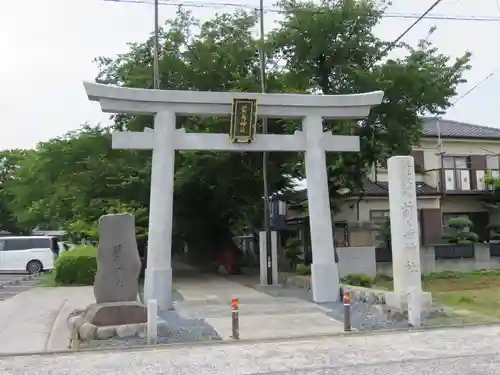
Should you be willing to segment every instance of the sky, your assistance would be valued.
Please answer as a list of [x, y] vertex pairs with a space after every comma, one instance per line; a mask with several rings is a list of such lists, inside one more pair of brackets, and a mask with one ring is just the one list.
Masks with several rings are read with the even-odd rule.
[[[98, 69], [92, 60], [98, 56], [113, 56], [127, 51], [127, 42], [143, 41], [153, 29], [153, 6], [149, 3], [129, 3], [100, 0], [0, 0], [0, 112], [2, 124], [0, 132], [0, 149], [25, 148], [34, 147], [38, 142], [47, 140], [78, 128], [83, 123], [109, 123], [109, 116], [101, 112], [98, 104], [88, 102], [81, 81], [94, 81]], [[445, 20], [423, 20], [403, 39], [412, 45], [427, 35], [430, 27], [434, 25], [438, 28], [429, 39], [444, 53], [453, 57], [460, 56], [467, 50], [473, 52], [472, 63], [473, 69], [465, 75], [469, 82], [459, 87], [459, 95], [464, 93], [500, 66], [494, 41], [500, 32], [500, 22], [459, 21]], [[499, 127], [500, 99], [499, 93], [500, 71], [469, 94], [447, 113], [446, 118], [478, 124]], [[497, 17], [500, 21], [500, 0], [445, 0], [430, 14], [454, 16]], [[218, 10], [211, 4], [219, 2], [258, 6], [258, 0], [194, 0], [200, 6], [190, 8], [195, 16], [202, 19], [210, 19]], [[379, 37], [392, 41], [415, 20], [385, 18], [375, 31]], [[422, 14], [435, 0], [394, 0], [389, 13]], [[175, 6], [165, 6], [160, 7], [160, 23], [172, 17], [176, 10]], [[265, 16], [266, 30], [271, 29], [279, 16], [269, 11]], [[265, 0], [265, 7], [272, 7], [276, 0]], [[226, 5], [222, 10], [231, 11]]]

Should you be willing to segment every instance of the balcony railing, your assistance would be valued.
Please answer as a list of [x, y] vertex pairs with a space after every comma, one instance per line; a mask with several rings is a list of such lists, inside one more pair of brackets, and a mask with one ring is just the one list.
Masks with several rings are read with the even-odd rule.
[[443, 192], [457, 193], [462, 192], [485, 192], [491, 190], [491, 187], [485, 183], [485, 178], [489, 175], [500, 178], [500, 170], [478, 169], [452, 169], [444, 168], [437, 171], [438, 183], [438, 189]]

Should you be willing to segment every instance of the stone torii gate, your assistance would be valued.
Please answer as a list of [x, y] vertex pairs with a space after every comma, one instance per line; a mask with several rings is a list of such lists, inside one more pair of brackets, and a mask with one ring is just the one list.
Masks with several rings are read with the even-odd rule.
[[[305, 151], [305, 160], [311, 240], [313, 260], [311, 271], [313, 297], [315, 302], [333, 302], [339, 300], [339, 282], [338, 269], [334, 257], [334, 246], [326, 167], [325, 151], [348, 152], [360, 152], [359, 137], [332, 134], [323, 130], [322, 119], [359, 119], [367, 116], [372, 106], [380, 104], [383, 97], [382, 91], [361, 94], [343, 95], [265, 94], [256, 93], [158, 90], [127, 88], [91, 83], [84, 83], [89, 100], [100, 102], [103, 113], [154, 114], [154, 129], [142, 132], [114, 132], [111, 145], [115, 149], [134, 149], [153, 150], [149, 223], [149, 237], [145, 287], [145, 300], [156, 299], [161, 310], [172, 308], [172, 280], [171, 255], [173, 211], [174, 168], [175, 150], [210, 150], [244, 152]], [[227, 134], [199, 133], [189, 133], [175, 127], [177, 115], [202, 116], [230, 116], [232, 109], [232, 103], [235, 98], [252, 98], [257, 100], [259, 116], [279, 118], [302, 118], [302, 131], [297, 131], [293, 134], [257, 134], [253, 143], [232, 143]]]

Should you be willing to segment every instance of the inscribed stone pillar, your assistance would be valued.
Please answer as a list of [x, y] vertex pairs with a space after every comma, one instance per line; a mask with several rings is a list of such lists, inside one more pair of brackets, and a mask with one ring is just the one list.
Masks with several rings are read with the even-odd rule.
[[416, 293], [422, 293], [421, 280], [420, 253], [418, 220], [417, 216], [418, 212], [417, 207], [414, 160], [412, 156], [393, 156], [388, 161], [388, 171], [390, 206], [391, 239], [392, 243], [393, 268], [394, 290], [397, 294], [406, 295], [410, 290]]
[[138, 281], [141, 265], [137, 247], [135, 229], [135, 222], [134, 217], [130, 214], [111, 214], [102, 216], [99, 220], [99, 244], [97, 258], [97, 272], [95, 278], [94, 293], [97, 303], [124, 302], [137, 301], [138, 289]]

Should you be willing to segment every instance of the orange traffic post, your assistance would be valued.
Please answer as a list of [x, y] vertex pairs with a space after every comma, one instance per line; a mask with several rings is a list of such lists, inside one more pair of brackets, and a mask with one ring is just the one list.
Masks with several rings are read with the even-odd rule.
[[237, 298], [232, 298], [231, 306], [232, 308], [232, 338], [236, 340], [240, 339], [239, 324], [239, 299]]
[[350, 295], [348, 291], [345, 291], [343, 295], [344, 309], [344, 331], [349, 332], [347, 331], [351, 331], [351, 299]]

